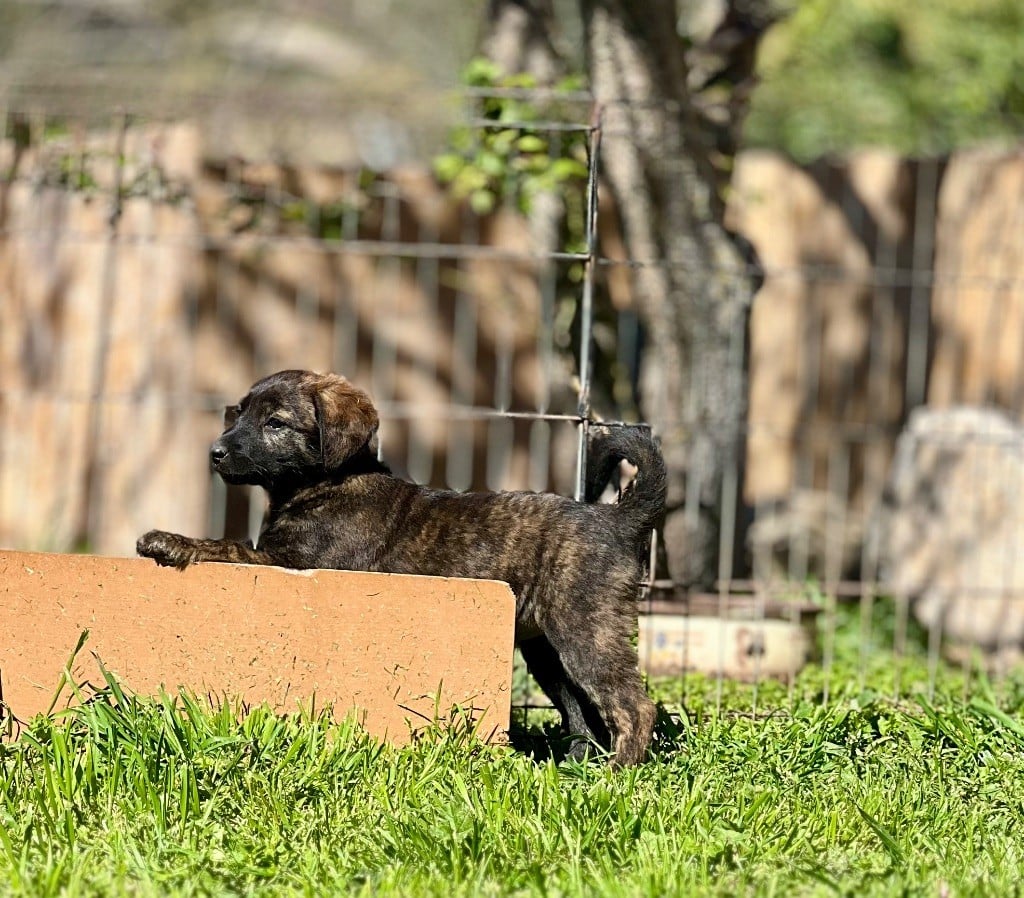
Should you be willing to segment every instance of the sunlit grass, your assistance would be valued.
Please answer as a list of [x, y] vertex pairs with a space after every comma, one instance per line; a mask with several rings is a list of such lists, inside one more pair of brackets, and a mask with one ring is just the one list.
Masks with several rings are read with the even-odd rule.
[[[681, 706], [679, 684], [653, 684], [664, 703], [652, 760], [636, 769], [613, 771], [600, 764], [555, 763], [510, 747], [482, 745], [466, 728], [428, 734], [409, 747], [385, 747], [327, 713], [283, 718], [258, 707], [245, 716], [184, 696], [139, 699], [114, 682], [85, 706], [28, 724], [17, 740], [0, 745], [0, 893], [28, 895], [302, 894], [433, 895], [1016, 895], [1024, 873], [1024, 842], [1019, 834], [1024, 805], [1024, 689], [1014, 678], [995, 686], [978, 674], [964, 687], [963, 670], [942, 667], [930, 683], [924, 650], [913, 645], [904, 659], [905, 694], [892, 695], [891, 653], [863, 673], [850, 620], [840, 620], [830, 703], [819, 702], [823, 672], [812, 666], [793, 686], [760, 684], [757, 715], [751, 715], [752, 687], [690, 677]], [[537, 744], [540, 732], [518, 733], [516, 745]]]

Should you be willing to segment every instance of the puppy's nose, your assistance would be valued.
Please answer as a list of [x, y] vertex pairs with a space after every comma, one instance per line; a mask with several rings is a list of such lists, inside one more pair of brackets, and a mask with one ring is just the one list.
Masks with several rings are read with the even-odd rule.
[[211, 464], [215, 466], [221, 462], [228, 454], [227, 450], [219, 443], [215, 443], [211, 448], [210, 453], [210, 458]]

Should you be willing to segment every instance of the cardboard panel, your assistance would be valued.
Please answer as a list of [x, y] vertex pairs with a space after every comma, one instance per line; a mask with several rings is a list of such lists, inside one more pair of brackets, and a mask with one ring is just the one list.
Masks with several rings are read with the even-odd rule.
[[156, 566], [151, 560], [0, 551], [0, 686], [9, 711], [21, 720], [47, 710], [65, 664], [84, 629], [90, 634], [73, 667], [75, 681], [103, 685], [96, 657], [128, 687], [143, 695], [185, 687], [197, 693], [240, 698], [251, 704], [264, 702], [285, 713], [301, 706], [333, 704], [337, 712], [353, 711], [371, 733], [398, 742], [453, 705], [474, 709], [483, 736], [503, 739], [509, 723], [515, 600], [506, 583], [324, 570], [296, 571], [260, 566], [202, 564], [181, 572]]

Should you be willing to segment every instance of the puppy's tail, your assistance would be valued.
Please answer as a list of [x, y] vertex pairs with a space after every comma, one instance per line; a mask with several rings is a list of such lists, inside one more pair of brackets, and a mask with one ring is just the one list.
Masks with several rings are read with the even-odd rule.
[[647, 534], [660, 523], [664, 512], [667, 489], [666, 467], [661, 453], [649, 431], [638, 427], [597, 427], [590, 432], [585, 498], [589, 502], [597, 502], [611, 481], [618, 486], [622, 477], [621, 462], [625, 461], [637, 469], [632, 482], [620, 488], [617, 506], [621, 514], [628, 517], [638, 539], [646, 539]]

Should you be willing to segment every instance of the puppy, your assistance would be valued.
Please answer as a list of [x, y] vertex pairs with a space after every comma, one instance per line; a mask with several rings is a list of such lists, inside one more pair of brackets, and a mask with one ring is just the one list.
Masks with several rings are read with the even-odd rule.
[[583, 758], [592, 741], [611, 751], [613, 764], [628, 765], [640, 762], [648, 750], [656, 712], [643, 687], [631, 638], [636, 628], [638, 588], [649, 534], [663, 513], [666, 489], [664, 461], [650, 437], [636, 428], [604, 428], [592, 441], [586, 496], [596, 498], [625, 459], [638, 471], [616, 504], [585, 504], [557, 495], [520, 492], [460, 493], [424, 488], [397, 478], [376, 458], [377, 413], [368, 395], [338, 375], [289, 370], [261, 379], [239, 403], [226, 409], [224, 432], [211, 448], [211, 465], [228, 483], [260, 485], [269, 493], [269, 510], [256, 548], [249, 542], [198, 539], [152, 530], [138, 540], [137, 551], [163, 565], [181, 568], [196, 562], [233, 562], [282, 566], [297, 569], [326, 568], [500, 580], [509, 583], [516, 597], [516, 640], [533, 676], [561, 714], [563, 725], [574, 740], [569, 754]]

